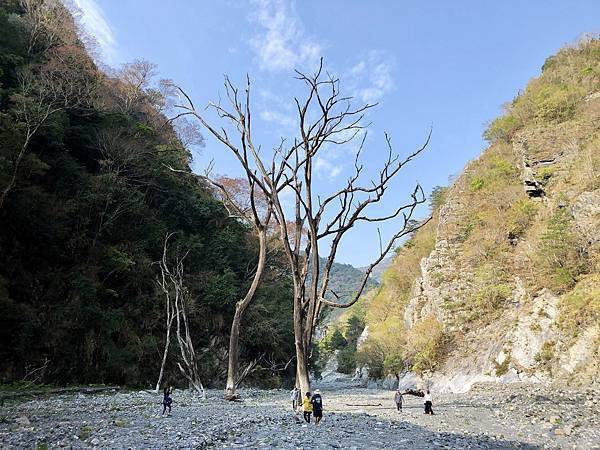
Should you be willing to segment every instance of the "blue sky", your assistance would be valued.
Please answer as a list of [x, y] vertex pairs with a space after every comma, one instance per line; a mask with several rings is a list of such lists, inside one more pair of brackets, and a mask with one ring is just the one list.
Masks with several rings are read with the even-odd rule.
[[[436, 185], [444, 185], [486, 147], [481, 135], [486, 123], [501, 113], [501, 105], [511, 100], [530, 78], [537, 76], [545, 59], [564, 45], [572, 44], [584, 33], [600, 32], [600, 0], [543, 0], [465, 1], [432, 0], [425, 2], [394, 1], [306, 0], [229, 0], [213, 1], [187, 0], [72, 0], [81, 10], [83, 26], [98, 40], [102, 60], [112, 67], [141, 58], [158, 65], [160, 78], [170, 78], [185, 88], [199, 106], [222, 98], [224, 73], [240, 84], [249, 73], [253, 85], [254, 113], [256, 120], [255, 139], [267, 149], [276, 144], [281, 136], [290, 136], [294, 127], [293, 96], [302, 92], [292, 70], [312, 71], [322, 55], [327, 69], [341, 79], [341, 91], [360, 102], [379, 102], [379, 106], [370, 112], [366, 120], [371, 123], [364, 163], [373, 172], [385, 155], [383, 133], [390, 133], [395, 150], [403, 155], [421, 145], [431, 125], [434, 133], [427, 151], [411, 164], [392, 187], [387, 202], [372, 211], [376, 214], [393, 210], [408, 194], [417, 180], [428, 193]], [[358, 266], [367, 265], [378, 253], [377, 228], [363, 225], [350, 233], [338, 253], [338, 261]], [[349, 149], [332, 149], [317, 161], [317, 188], [326, 193], [345, 181], [352, 167]], [[216, 173], [233, 176], [241, 172], [235, 160], [205, 132], [206, 145], [196, 157], [195, 168], [200, 171], [213, 159]], [[382, 236], [391, 236], [398, 223], [381, 225]]]

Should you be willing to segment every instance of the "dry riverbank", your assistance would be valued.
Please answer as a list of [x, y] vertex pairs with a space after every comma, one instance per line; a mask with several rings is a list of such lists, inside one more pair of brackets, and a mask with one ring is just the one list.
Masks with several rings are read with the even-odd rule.
[[424, 416], [420, 398], [407, 397], [402, 414], [396, 411], [392, 401], [393, 392], [352, 388], [330, 391], [322, 389], [326, 411], [322, 425], [318, 427], [297, 422], [290, 409], [287, 391], [243, 391], [245, 401], [235, 403], [224, 402], [219, 391], [210, 391], [207, 401], [198, 400], [189, 392], [176, 391], [172, 417], [161, 417], [161, 396], [144, 391], [103, 395], [63, 395], [0, 406], [0, 441], [2, 448], [92, 448], [294, 448], [317, 449], [342, 448], [400, 448], [413, 449], [446, 448], [490, 449], [505, 448], [557, 448], [600, 449], [600, 394], [597, 390], [573, 391], [522, 385], [478, 386], [467, 394], [434, 395], [434, 416]]

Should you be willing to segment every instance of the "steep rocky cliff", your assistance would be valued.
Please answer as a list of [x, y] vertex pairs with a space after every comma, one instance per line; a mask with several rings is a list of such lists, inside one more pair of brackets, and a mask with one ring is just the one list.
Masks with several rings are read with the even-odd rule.
[[[396, 353], [401, 359], [411, 381], [414, 371], [440, 389], [465, 392], [477, 381], [596, 381], [600, 372], [600, 40], [589, 39], [575, 47], [566, 48], [547, 60], [540, 75], [507, 107], [505, 115], [493, 122], [484, 134], [491, 145], [479, 158], [468, 164], [434, 209], [433, 223], [423, 229], [403, 248], [384, 278], [381, 290], [366, 307], [369, 335], [363, 346], [363, 363], [374, 365], [374, 349], [383, 349], [385, 359]], [[393, 333], [385, 330], [393, 320], [404, 322]], [[428, 330], [434, 330], [439, 336], [432, 340], [427, 337]], [[417, 274], [413, 277], [407, 276], [407, 270], [416, 266]]]

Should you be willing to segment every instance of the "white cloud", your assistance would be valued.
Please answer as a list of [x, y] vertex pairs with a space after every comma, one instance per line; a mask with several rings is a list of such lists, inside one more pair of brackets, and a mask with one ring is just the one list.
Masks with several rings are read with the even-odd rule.
[[350, 84], [353, 88], [355, 97], [363, 102], [372, 104], [381, 101], [385, 96], [395, 88], [395, 83], [392, 75], [394, 64], [391, 58], [380, 52], [373, 51], [364, 59], [350, 69], [348, 73]]
[[106, 19], [102, 10], [95, 0], [72, 0], [74, 4], [80, 12], [79, 16], [79, 20], [85, 31], [93, 37], [99, 45], [101, 53], [102, 59], [109, 64], [114, 63], [117, 52], [117, 44], [112, 30]]
[[257, 7], [256, 12], [250, 16], [250, 20], [259, 25], [260, 29], [250, 41], [250, 45], [255, 51], [262, 69], [270, 71], [287, 71], [295, 69], [306, 70], [306, 65], [310, 69], [314, 68], [322, 54], [322, 46], [312, 38], [307, 35], [303, 25], [297, 15], [292, 4], [285, 0], [254, 0], [253, 2]]
[[342, 167], [323, 157], [317, 157], [315, 161], [315, 168], [316, 172], [320, 177], [325, 178], [331, 181], [337, 177], [341, 173]]
[[292, 116], [288, 115], [272, 110], [262, 110], [260, 114], [261, 119], [267, 122], [276, 124], [280, 126], [285, 129], [289, 129], [293, 128], [296, 124], [296, 122]]

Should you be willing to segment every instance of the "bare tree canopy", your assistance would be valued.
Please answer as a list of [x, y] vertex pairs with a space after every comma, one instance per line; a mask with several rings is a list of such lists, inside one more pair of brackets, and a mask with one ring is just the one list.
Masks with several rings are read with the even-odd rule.
[[[366, 128], [363, 121], [366, 112], [375, 105], [354, 106], [351, 98], [341, 95], [339, 80], [324, 72], [322, 60], [319, 68], [313, 76], [297, 72], [297, 79], [307, 88], [304, 100], [294, 98], [299, 126], [296, 137], [289, 143], [284, 140], [269, 154], [254, 142], [249, 77], [243, 93], [226, 77], [224, 85], [229, 105], [210, 104], [220, 117], [235, 127], [236, 137], [231, 136], [225, 128], [217, 128], [208, 122], [203, 113], [198, 110], [186, 92], [178, 86], [172, 86], [180, 99], [174, 106], [178, 112], [172, 120], [192, 115], [219, 141], [229, 149], [241, 164], [251, 189], [259, 189], [273, 206], [282, 245], [288, 260], [294, 284], [294, 328], [296, 347], [298, 381], [303, 391], [310, 389], [307, 363], [314, 328], [323, 306], [347, 308], [360, 298], [371, 272], [402, 237], [416, 230], [422, 224], [412, 221], [416, 208], [427, 200], [418, 182], [405, 202], [395, 206], [389, 213], [378, 215], [372, 212], [373, 206], [381, 203], [392, 182], [409, 162], [425, 150], [429, 142], [431, 130], [422, 146], [403, 157], [394, 152], [389, 135], [385, 136], [387, 156], [376, 178], [364, 181], [362, 155], [366, 149]], [[340, 303], [327, 298], [330, 272], [340, 245], [347, 232], [360, 223], [377, 223], [400, 218], [399, 230], [385, 242], [380, 239], [380, 254], [366, 269], [361, 286], [349, 303]], [[313, 184], [316, 157], [332, 146], [353, 145], [358, 142], [354, 160], [354, 171], [339, 189], [323, 198]], [[281, 195], [286, 188], [293, 190], [294, 206], [291, 211], [284, 207]], [[320, 256], [325, 256], [325, 263], [321, 265]]]

